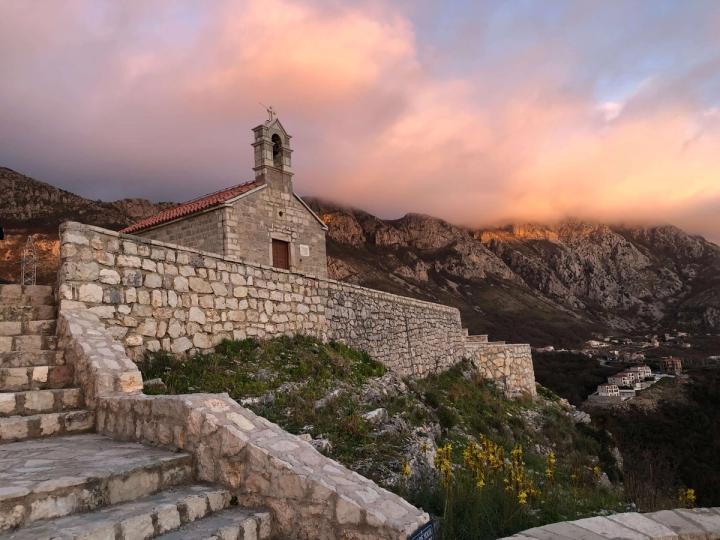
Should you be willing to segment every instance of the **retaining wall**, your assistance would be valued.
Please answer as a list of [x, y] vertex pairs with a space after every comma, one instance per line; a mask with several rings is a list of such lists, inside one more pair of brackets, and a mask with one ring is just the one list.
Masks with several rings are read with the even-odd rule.
[[244, 262], [222, 256], [72, 222], [61, 225], [58, 291], [62, 309], [85, 307], [102, 319], [111, 335], [122, 342], [130, 355], [137, 360], [145, 350], [165, 349], [177, 353], [210, 350], [224, 338], [269, 337], [286, 334], [306, 334], [325, 340], [333, 339], [361, 349], [399, 374], [419, 376], [449, 368], [465, 356], [465, 338], [458, 309], [398, 296], [345, 283]]
[[484, 343], [479, 341], [467, 341], [466, 346], [466, 354], [473, 364], [483, 377], [493, 380], [510, 397], [516, 397], [525, 393], [535, 397], [536, 393], [535, 379], [530, 346], [526, 344]]

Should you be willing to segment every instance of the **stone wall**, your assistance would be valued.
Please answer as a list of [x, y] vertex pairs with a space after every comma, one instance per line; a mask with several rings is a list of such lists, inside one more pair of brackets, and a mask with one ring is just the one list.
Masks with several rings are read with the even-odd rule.
[[273, 537], [312, 540], [350, 539], [359, 540], [402, 540], [429, 520], [429, 516], [400, 498], [316, 451], [311, 445], [241, 406], [224, 394], [197, 394], [177, 396], [147, 396], [140, 393], [142, 379], [134, 363], [126, 356], [122, 345], [113, 339], [98, 316], [82, 307], [70, 305], [60, 310], [59, 342], [83, 386], [87, 404], [96, 414], [98, 432], [116, 439], [136, 441], [151, 445], [181, 450], [192, 454], [196, 478], [203, 481], [216, 482], [231, 490], [243, 506], [264, 506], [272, 511]]
[[690, 509], [664, 510], [648, 514], [624, 513], [600, 517], [587, 518], [569, 522], [559, 522], [527, 530], [501, 540], [544, 540], [552, 538], [565, 539], [596, 539], [611, 538], [617, 540], [695, 540], [720, 538], [720, 508], [697, 508]]
[[[327, 276], [327, 265], [324, 227], [302, 203], [295, 196], [290, 182], [275, 181], [269, 177], [265, 188], [249, 194], [232, 203], [232, 212], [227, 227], [228, 238], [226, 255], [242, 260], [269, 266], [272, 266], [271, 243], [272, 238], [289, 242], [290, 254], [290, 268], [295, 272], [317, 276], [323, 278]], [[301, 253], [301, 246], [305, 246], [308, 254]], [[268, 176], [272, 176], [273, 171], [269, 171]]]
[[325, 340], [334, 339], [362, 349], [400, 375], [420, 375], [449, 368], [465, 356], [465, 338], [458, 309], [397, 296], [344, 283], [243, 262], [231, 258], [70, 222], [61, 226], [58, 293], [63, 310], [84, 307], [104, 321], [110, 335], [121, 341], [132, 357], [137, 359], [147, 350], [165, 349], [178, 353], [210, 350], [224, 338], [269, 337], [285, 334], [306, 334]]
[[485, 378], [493, 380], [510, 397], [515, 397], [523, 394], [536, 395], [535, 379], [530, 346], [526, 344], [519, 344], [489, 343], [478, 340], [469, 339], [466, 343], [466, 354], [476, 368]]
[[168, 243], [181, 244], [191, 248], [220, 254], [224, 253], [224, 239], [223, 235], [224, 217], [228, 210], [222, 207], [171, 222], [137, 233], [143, 237]]
[[343, 342], [366, 351], [373, 357], [403, 375], [421, 376], [446, 370], [465, 357], [465, 338], [459, 311], [455, 308], [425, 302], [338, 282], [329, 282], [326, 315], [329, 338]]

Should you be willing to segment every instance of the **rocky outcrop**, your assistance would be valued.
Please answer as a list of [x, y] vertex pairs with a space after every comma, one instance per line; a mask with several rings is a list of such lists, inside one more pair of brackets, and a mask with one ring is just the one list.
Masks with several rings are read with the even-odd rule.
[[155, 203], [142, 199], [125, 199], [110, 203], [90, 200], [23, 175], [8, 168], [0, 167], [0, 221], [6, 229], [18, 229], [49, 233], [57, 231], [57, 227], [62, 221], [79, 218], [92, 223], [112, 228], [125, 226], [136, 220], [158, 212], [163, 209], [173, 205], [173, 203]]
[[[720, 330], [720, 248], [702, 238], [689, 235], [673, 226], [644, 227], [616, 226], [567, 220], [552, 225], [522, 224], [493, 229], [472, 229], [455, 226], [435, 218], [414, 214], [395, 220], [385, 221], [358, 210], [344, 208], [321, 201], [310, 202], [329, 224], [330, 276], [423, 298], [437, 300], [459, 306], [472, 331], [505, 337], [502, 327], [513, 326], [513, 339], [522, 338], [541, 345], [545, 336], [563, 344], [562, 328], [571, 328], [575, 335], [587, 335], [589, 328], [624, 330], [683, 325], [691, 329]], [[524, 328], [523, 320], [536, 320], [536, 328]]]

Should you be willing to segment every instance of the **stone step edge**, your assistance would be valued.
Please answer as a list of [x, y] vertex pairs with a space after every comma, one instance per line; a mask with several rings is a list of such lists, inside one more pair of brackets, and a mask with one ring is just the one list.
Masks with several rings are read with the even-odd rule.
[[0, 336], [0, 354], [25, 352], [29, 353], [50, 352], [57, 352], [57, 337], [49, 334], [23, 334], [25, 335], [5, 336]]
[[49, 294], [53, 292], [56, 287], [53, 285], [45, 285], [41, 284], [31, 285], [24, 285], [13, 283], [7, 283], [5, 284], [0, 284], [0, 295], [11, 294], [17, 291], [32, 293], [36, 295], [41, 294]]
[[90, 476], [82, 478], [57, 478], [52, 481], [44, 482], [36, 492], [26, 487], [9, 488], [0, 494], [0, 527], [7, 529], [27, 526], [42, 519], [58, 518], [82, 512], [88, 513], [106, 506], [134, 500], [159, 492], [169, 487], [185, 484], [191, 481], [193, 476], [192, 456], [188, 454], [177, 454], [159, 459], [153, 463], [122, 470], [116, 470], [107, 474]]
[[204, 484], [188, 484], [169, 488], [155, 494], [112, 505], [99, 508], [91, 512], [74, 514], [58, 518], [37, 521], [24, 528], [17, 529], [12, 532], [0, 533], [0, 540], [31, 540], [49, 538], [56, 540], [75, 540], [100, 537], [123, 538], [153, 538], [178, 529], [183, 526], [230, 507], [231, 493], [223, 487]]
[[7, 304], [0, 302], [0, 322], [10, 323], [11, 322], [18, 322], [22, 323], [30, 321], [43, 320], [49, 320], [57, 317], [57, 306], [51, 305], [19, 305]]
[[720, 507], [706, 508], [663, 510], [650, 513], [622, 513], [548, 524], [522, 531], [512, 536], [502, 538], [498, 540], [537, 540], [549, 538], [605, 537], [617, 540], [634, 540], [641, 537], [651, 540], [680, 540], [692, 538], [720, 538]]
[[55, 335], [57, 323], [57, 319], [52, 318], [48, 319], [34, 319], [23, 321], [0, 321], [0, 337], [13, 337], [27, 335], [46, 335], [51, 336]]
[[65, 412], [79, 409], [83, 406], [82, 391], [78, 388], [61, 388], [63, 389], [35, 390], [0, 393], [0, 418], [19, 416], [28, 416], [56, 412]]
[[157, 537], [158, 540], [264, 540], [270, 539], [272, 535], [271, 516], [268, 511], [251, 509], [237, 506], [215, 513], [205, 518], [183, 526], [172, 532]]
[[64, 365], [41, 365], [39, 366], [0, 367], [0, 392], [4, 392], [2, 393], [49, 389], [59, 389], [73, 386], [73, 371], [70, 366]]
[[65, 364], [64, 352], [55, 350], [38, 350], [34, 351], [4, 351], [0, 352], [0, 368], [27, 368], [49, 366], [60, 366]]
[[0, 304], [16, 306], [34, 306], [45, 305], [56, 306], [57, 304], [54, 295], [41, 295], [33, 296], [24, 294], [18, 296], [4, 295], [0, 295]]
[[24, 416], [19, 415], [0, 417], [0, 445], [9, 443], [55, 436], [85, 433], [95, 429], [95, 413], [85, 409], [75, 409], [70, 411], [50, 412]]

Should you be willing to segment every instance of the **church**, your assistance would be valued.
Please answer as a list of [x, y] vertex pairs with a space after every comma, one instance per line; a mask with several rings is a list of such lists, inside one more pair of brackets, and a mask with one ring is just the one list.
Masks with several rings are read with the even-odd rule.
[[238, 259], [248, 263], [265, 265], [320, 277], [327, 277], [326, 242], [327, 226], [293, 190], [290, 137], [273, 111], [269, 109], [269, 119], [254, 129], [254, 180], [227, 188], [189, 201], [132, 224], [120, 232], [209, 252]]

